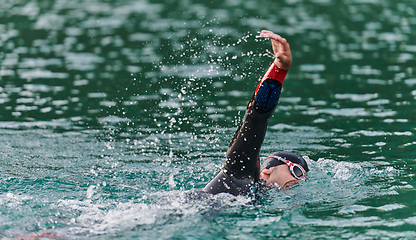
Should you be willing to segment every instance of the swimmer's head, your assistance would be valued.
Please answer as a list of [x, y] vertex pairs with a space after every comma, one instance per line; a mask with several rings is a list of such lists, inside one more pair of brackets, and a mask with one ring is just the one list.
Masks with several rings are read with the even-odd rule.
[[309, 170], [306, 161], [301, 157], [293, 153], [284, 151], [272, 153], [269, 157], [267, 157], [261, 166], [260, 171], [260, 179], [265, 180], [267, 184], [276, 185], [276, 184], [283, 188], [290, 186], [298, 182], [303, 179], [306, 179], [306, 174]]
[[[309, 170], [306, 161], [301, 157], [298, 155], [291, 152], [283, 151], [278, 151], [280, 152], [275, 152], [269, 155], [272, 156], [276, 156], [300, 165], [307, 173]], [[267, 157], [261, 166], [260, 171], [264, 169], [272, 167], [281, 165], [285, 165], [285, 163], [277, 159], [272, 157]]]

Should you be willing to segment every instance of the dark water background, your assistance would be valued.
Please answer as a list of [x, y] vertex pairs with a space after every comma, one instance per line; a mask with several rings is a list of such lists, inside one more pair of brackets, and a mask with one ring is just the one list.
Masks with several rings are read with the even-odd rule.
[[[240, 0], [206, 1], [184, 0], [148, 1], [60, 0], [52, 1], [0, 0], [0, 238], [20, 237], [33, 232], [50, 232], [68, 239], [265, 239], [271, 238], [306, 239], [412, 239], [416, 238], [415, 170], [416, 148], [415, 129], [416, 67], [416, 0], [312, 0], [260, 1]], [[202, 197], [196, 194], [216, 173], [223, 162], [228, 143], [240, 121], [257, 82], [273, 59], [263, 56], [270, 47], [270, 42], [256, 37], [262, 29], [273, 30], [289, 40], [294, 59], [276, 112], [270, 122], [261, 156], [276, 150], [293, 151], [309, 159], [310, 171], [308, 181], [284, 192], [271, 192], [257, 205], [252, 205], [249, 198], [224, 195]]]

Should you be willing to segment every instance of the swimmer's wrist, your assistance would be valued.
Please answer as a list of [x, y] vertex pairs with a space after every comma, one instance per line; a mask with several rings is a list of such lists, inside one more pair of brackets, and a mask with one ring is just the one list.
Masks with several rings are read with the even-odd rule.
[[266, 72], [264, 76], [263, 75], [263, 80], [266, 79], [274, 79], [278, 81], [283, 84], [283, 83], [288, 72], [288, 70], [285, 70], [280, 68], [276, 65], [274, 61], [273, 61], [269, 68]]
[[281, 69], [284, 70], [289, 71], [291, 64], [291, 60], [286, 62], [282, 62], [278, 60], [280, 59], [276, 58], [275, 58], [273, 62], [273, 63]]

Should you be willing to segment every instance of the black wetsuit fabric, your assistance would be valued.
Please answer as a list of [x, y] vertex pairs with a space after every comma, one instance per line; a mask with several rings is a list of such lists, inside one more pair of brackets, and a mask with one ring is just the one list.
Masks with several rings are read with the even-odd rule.
[[226, 161], [224, 165], [217, 175], [204, 187], [203, 191], [214, 194], [221, 193], [229, 193], [235, 195], [245, 195], [249, 194], [254, 184], [259, 182], [260, 156], [260, 149], [264, 140], [268, 123], [275, 109], [281, 93], [282, 83], [277, 80], [269, 78], [261, 81], [249, 103], [243, 121], [235, 133], [230, 143], [226, 156]]

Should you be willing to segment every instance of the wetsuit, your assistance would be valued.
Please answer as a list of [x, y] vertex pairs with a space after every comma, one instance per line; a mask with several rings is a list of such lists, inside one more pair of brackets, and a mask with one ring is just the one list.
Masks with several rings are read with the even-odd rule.
[[259, 83], [248, 105], [243, 121], [235, 133], [231, 141], [226, 154], [226, 161], [224, 165], [217, 175], [203, 188], [203, 191], [214, 194], [225, 192], [235, 195], [246, 195], [250, 192], [253, 185], [259, 181], [260, 157], [260, 149], [265, 137], [268, 122], [276, 107], [287, 71], [279, 69], [273, 62]]

